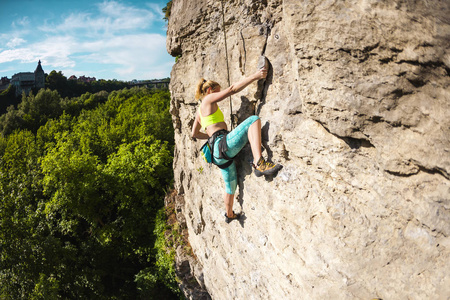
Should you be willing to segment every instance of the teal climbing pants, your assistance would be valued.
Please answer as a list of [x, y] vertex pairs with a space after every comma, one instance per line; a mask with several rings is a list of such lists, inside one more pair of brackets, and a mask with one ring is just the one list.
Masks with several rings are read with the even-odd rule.
[[[226, 143], [229, 149], [224, 153], [229, 157], [235, 157], [242, 149], [246, 145], [248, 141], [248, 129], [253, 123], [260, 118], [257, 116], [251, 116], [244, 121], [240, 124], [233, 130], [226, 135]], [[225, 184], [226, 194], [234, 195], [236, 190], [237, 184], [237, 175], [235, 161], [229, 167], [220, 170], [221, 171]], [[219, 144], [223, 136], [218, 136], [214, 144], [214, 163], [218, 165], [226, 164], [227, 160], [219, 158]]]

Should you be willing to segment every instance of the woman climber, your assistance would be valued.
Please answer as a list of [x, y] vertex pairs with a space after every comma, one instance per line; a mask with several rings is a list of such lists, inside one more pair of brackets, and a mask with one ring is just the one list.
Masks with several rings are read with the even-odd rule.
[[[267, 74], [267, 68], [262, 68], [252, 75], [243, 79], [227, 88], [222, 91], [220, 85], [216, 82], [209, 80], [201, 79], [198, 84], [196, 90], [195, 98], [201, 101], [200, 107], [196, 116], [192, 129], [192, 138], [207, 139], [211, 147], [213, 163], [221, 168], [221, 172], [224, 180], [226, 189], [224, 199], [226, 210], [225, 216], [227, 223], [234, 219], [238, 219], [241, 214], [235, 214], [233, 210], [234, 195], [237, 185], [237, 178], [236, 167], [233, 159], [248, 142], [250, 142], [253, 158], [253, 164], [255, 176], [272, 175], [283, 167], [278, 164], [274, 164], [270, 162], [266, 162], [261, 153], [261, 122], [258, 116], [251, 116], [230, 132], [227, 131], [227, 126], [222, 112], [218, 106], [219, 102], [234, 94], [239, 92], [249, 85], [253, 81], [266, 78]], [[206, 133], [200, 132], [201, 128], [205, 129]]]

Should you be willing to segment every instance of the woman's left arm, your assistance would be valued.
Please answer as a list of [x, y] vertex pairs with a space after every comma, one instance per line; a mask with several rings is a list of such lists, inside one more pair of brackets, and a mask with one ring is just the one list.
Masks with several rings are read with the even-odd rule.
[[210, 94], [203, 100], [206, 102], [213, 103], [221, 101], [232, 95], [233, 95], [241, 91], [251, 83], [256, 80], [262, 79], [266, 78], [267, 74], [267, 69], [264, 68], [259, 70], [253, 74], [243, 79], [227, 88], [222, 91]]
[[200, 118], [199, 114], [197, 112], [192, 129], [191, 137], [193, 138], [204, 139], [208, 139], [209, 137], [206, 133], [200, 132], [201, 127]]

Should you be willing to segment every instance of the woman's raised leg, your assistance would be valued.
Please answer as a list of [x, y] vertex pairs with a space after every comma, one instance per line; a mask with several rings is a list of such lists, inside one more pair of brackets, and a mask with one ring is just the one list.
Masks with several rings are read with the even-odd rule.
[[248, 137], [252, 152], [253, 156], [253, 162], [255, 166], [258, 162], [262, 155], [261, 148], [261, 121], [262, 120], [258, 119], [249, 127], [248, 132]]

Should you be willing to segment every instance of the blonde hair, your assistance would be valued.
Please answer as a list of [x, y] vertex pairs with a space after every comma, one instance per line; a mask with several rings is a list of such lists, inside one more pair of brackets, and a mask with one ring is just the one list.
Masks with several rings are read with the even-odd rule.
[[198, 83], [196, 88], [195, 97], [196, 100], [201, 100], [205, 96], [208, 89], [209, 88], [215, 89], [216, 87], [220, 87], [220, 86], [217, 82], [209, 80], [205, 80], [204, 78], [201, 78]]

